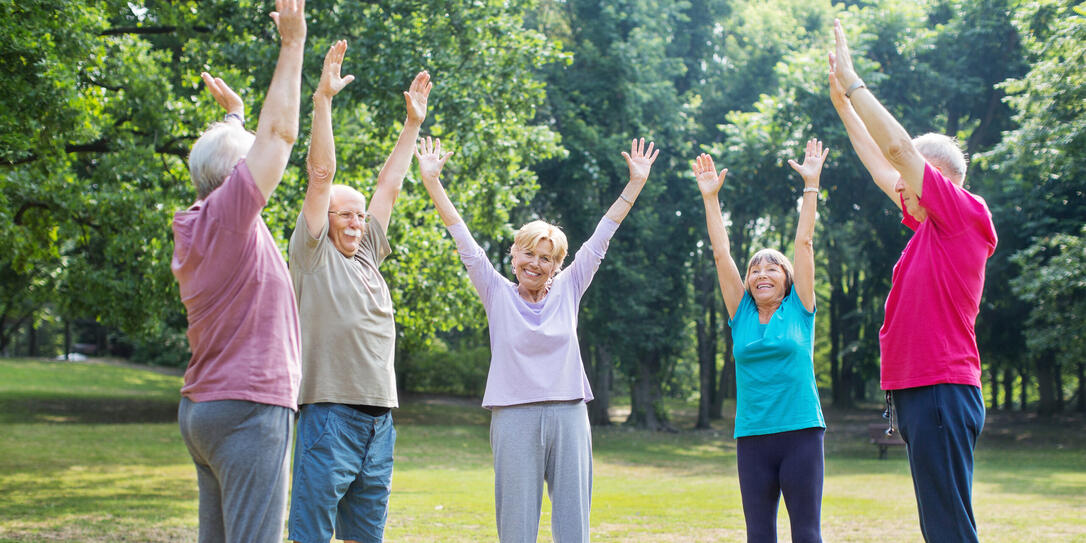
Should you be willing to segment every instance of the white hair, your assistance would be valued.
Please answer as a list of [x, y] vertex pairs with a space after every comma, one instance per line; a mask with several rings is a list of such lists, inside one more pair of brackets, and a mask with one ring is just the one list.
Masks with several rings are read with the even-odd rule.
[[209, 126], [193, 145], [189, 155], [188, 163], [191, 177], [197, 191], [198, 199], [206, 198], [219, 187], [240, 160], [247, 154], [255, 139], [255, 135], [234, 123], [216, 122]]
[[954, 183], [960, 186], [964, 184], [967, 168], [966, 159], [958, 141], [954, 138], [945, 135], [934, 133], [927, 133], [913, 139], [914, 146], [927, 162], [938, 169]]

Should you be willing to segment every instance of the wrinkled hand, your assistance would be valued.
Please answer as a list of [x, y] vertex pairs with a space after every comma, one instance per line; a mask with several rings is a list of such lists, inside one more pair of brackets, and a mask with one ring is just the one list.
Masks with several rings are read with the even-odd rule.
[[428, 72], [425, 69], [417, 74], [412, 82], [409, 90], [404, 92], [408, 116], [408, 120], [420, 123], [425, 119], [428, 100], [428, 96], [433, 85]]
[[216, 101], [228, 114], [232, 113], [237, 114], [244, 118], [244, 105], [239, 95], [235, 92], [220, 78], [213, 77], [208, 72], [202, 72], [201, 76], [205, 84], [206, 88]]
[[644, 143], [644, 138], [632, 140], [630, 153], [622, 152], [622, 155], [625, 159], [629, 167], [630, 181], [641, 184], [645, 183], [649, 175], [652, 165], [659, 153], [659, 149], [654, 149], [654, 142], [650, 142], [646, 150]]
[[419, 164], [420, 176], [424, 182], [433, 182], [438, 180], [441, 171], [445, 163], [454, 152], [449, 151], [442, 155], [442, 149], [440, 139], [434, 140], [429, 136], [424, 139], [420, 138], [414, 152]]
[[354, 80], [354, 75], [340, 76], [341, 69], [347, 47], [347, 40], [339, 40], [331, 46], [325, 57], [320, 80], [317, 87], [316, 94], [330, 98], [336, 95], [348, 84]]
[[803, 177], [805, 183], [805, 187], [811, 187], [818, 188], [819, 184], [820, 173], [829, 152], [828, 148], [823, 149], [823, 143], [815, 138], [811, 138], [806, 145], [804, 161], [801, 165], [791, 158], [788, 162], [791, 167]]
[[282, 44], [291, 44], [304, 43], [306, 36], [306, 23], [304, 15], [305, 0], [276, 0], [276, 10], [270, 13], [280, 35]]
[[717, 194], [721, 188], [728, 171], [726, 168], [722, 169], [718, 175], [715, 169], [715, 165], [711, 156], [705, 153], [701, 153], [696, 159], [693, 165], [693, 171], [700, 191], [703, 196], [713, 196]]
[[834, 24], [835, 50], [831, 57], [831, 71], [836, 77], [842, 89], [846, 89], [851, 85], [856, 82], [859, 78], [854, 68], [844, 32], [839, 20], [835, 19]]

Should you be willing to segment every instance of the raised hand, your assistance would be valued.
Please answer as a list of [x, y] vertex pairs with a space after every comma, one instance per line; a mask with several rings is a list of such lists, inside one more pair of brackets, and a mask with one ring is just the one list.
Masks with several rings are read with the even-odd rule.
[[306, 22], [304, 16], [305, 0], [276, 0], [276, 10], [269, 14], [275, 23], [283, 45], [289, 45], [304, 43], [306, 36]]
[[236, 114], [240, 116], [240, 120], [244, 118], [244, 105], [239, 95], [235, 92], [220, 78], [213, 77], [208, 72], [202, 72], [201, 76], [208, 91], [219, 105], [229, 114]]
[[416, 75], [410, 86], [409, 90], [404, 92], [408, 116], [408, 120], [420, 123], [425, 119], [428, 100], [428, 96], [433, 85], [428, 72], [424, 70]]
[[829, 149], [823, 147], [822, 142], [812, 137], [806, 144], [804, 161], [801, 165], [791, 158], [788, 162], [793, 169], [802, 176], [806, 187], [818, 188], [820, 175], [821, 170], [828, 155]]
[[347, 40], [339, 40], [331, 46], [325, 57], [320, 80], [317, 87], [316, 94], [330, 98], [334, 96], [348, 84], [354, 80], [354, 75], [348, 75], [342, 78], [340, 75], [343, 61], [347, 47]]
[[643, 138], [632, 140], [630, 153], [622, 152], [623, 157], [626, 159], [629, 169], [630, 177], [630, 181], [639, 184], [644, 184], [648, 178], [652, 165], [659, 153], [659, 149], [654, 149], [654, 142], [650, 142], [646, 150]]
[[425, 138], [420, 138], [414, 152], [419, 164], [420, 175], [425, 184], [437, 181], [444, 164], [453, 153], [450, 151], [442, 155], [442, 149], [440, 139], [434, 140], [429, 136]]
[[728, 172], [726, 168], [721, 170], [718, 175], [715, 169], [714, 161], [710, 155], [703, 153], [696, 158], [693, 167], [693, 171], [700, 191], [703, 196], [715, 196], [719, 191]]
[[828, 75], [830, 95], [831, 101], [836, 109], [840, 110], [844, 107], [848, 105], [848, 100], [845, 94], [845, 89], [836, 76], [836, 57], [834, 53], [829, 53], [828, 57], [829, 65], [829, 71]]
[[830, 59], [831, 71], [836, 77], [840, 85], [843, 89], [847, 89], [860, 78], [855, 71], [846, 39], [843, 29], [839, 20], [835, 19], [834, 24], [835, 50]]

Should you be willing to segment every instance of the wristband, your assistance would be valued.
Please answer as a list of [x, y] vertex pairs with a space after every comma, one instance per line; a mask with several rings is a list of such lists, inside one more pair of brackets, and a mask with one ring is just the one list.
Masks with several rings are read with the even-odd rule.
[[232, 117], [237, 119], [243, 126], [244, 124], [244, 119], [242, 115], [237, 113], [231, 112], [225, 115], [224, 121], [228, 120]]
[[805, 187], [803, 190], [804, 193], [818, 193], [820, 189], [817, 187]]
[[844, 94], [846, 98], [851, 99], [851, 94], [858, 90], [862, 88], [866, 88], [865, 82], [859, 79], [851, 85], [849, 87]]

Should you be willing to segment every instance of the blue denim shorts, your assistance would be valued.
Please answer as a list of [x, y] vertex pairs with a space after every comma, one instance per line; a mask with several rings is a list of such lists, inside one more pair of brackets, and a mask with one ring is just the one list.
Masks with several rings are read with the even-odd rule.
[[327, 543], [332, 537], [334, 528], [337, 540], [382, 541], [388, 506], [396, 433], [390, 412], [376, 418], [345, 405], [321, 403], [301, 406], [296, 432], [291, 503], [289, 518], [289, 539], [302, 543], [318, 542]]

